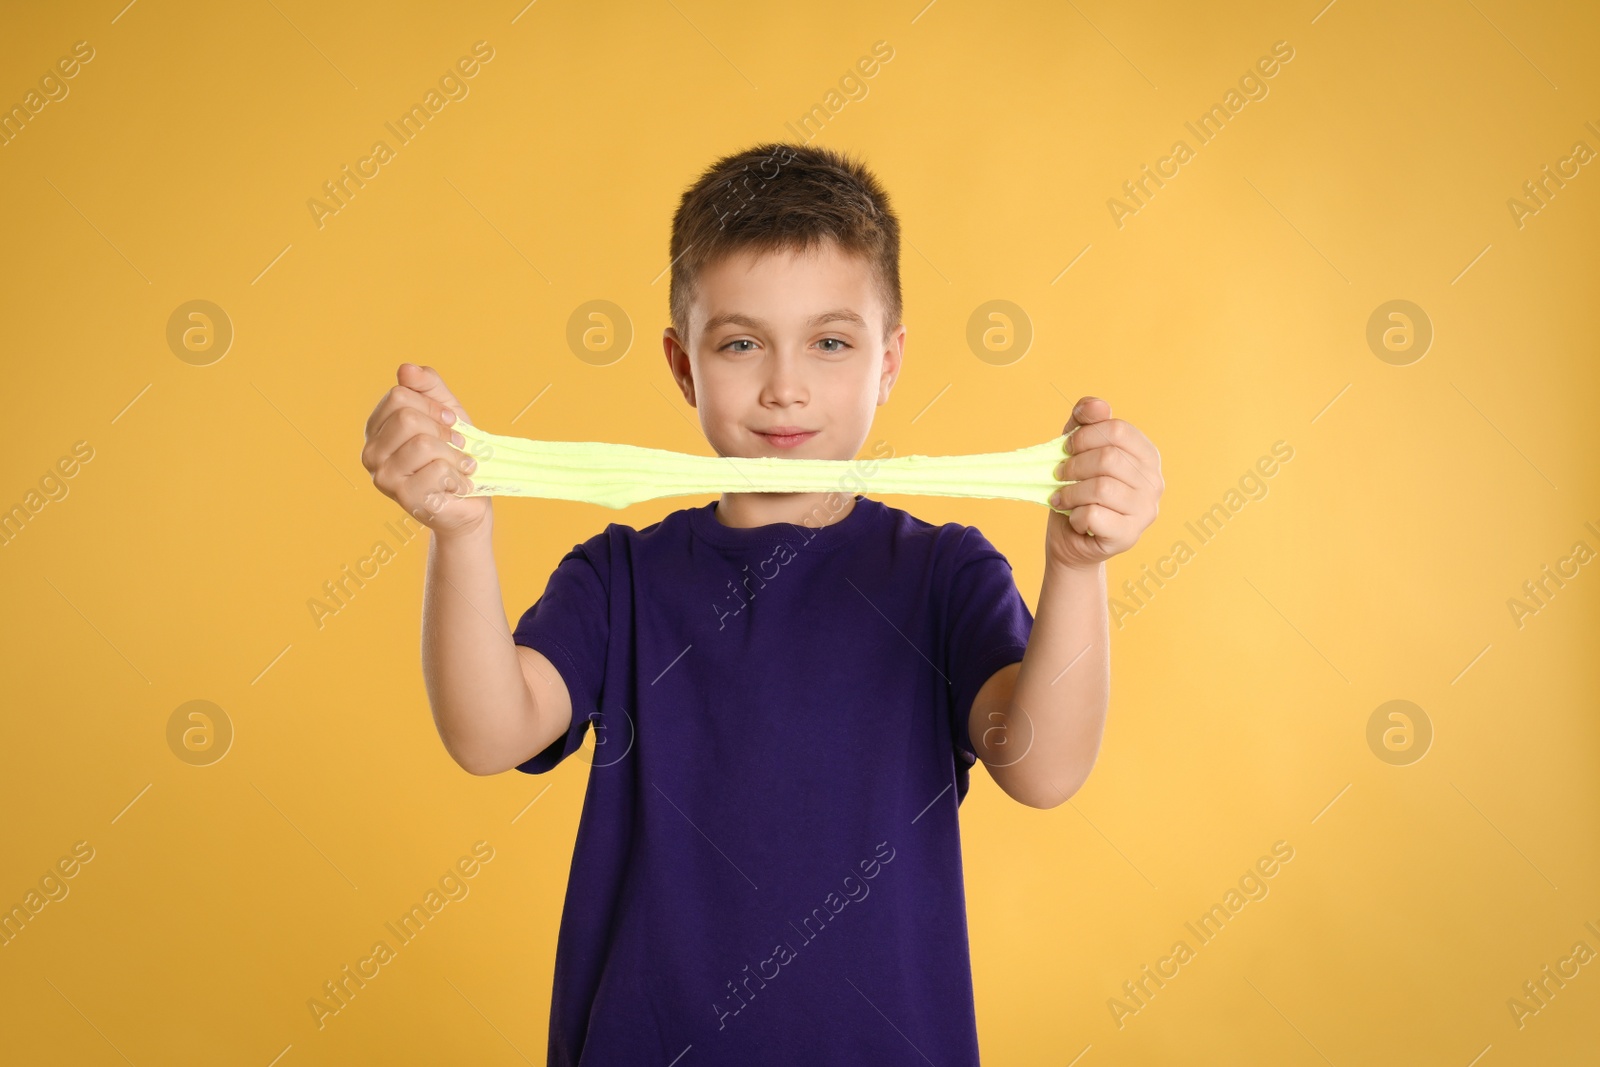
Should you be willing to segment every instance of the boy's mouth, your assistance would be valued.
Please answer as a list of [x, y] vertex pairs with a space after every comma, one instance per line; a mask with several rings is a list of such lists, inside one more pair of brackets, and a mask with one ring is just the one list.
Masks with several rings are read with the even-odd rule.
[[779, 448], [790, 448], [795, 447], [815, 436], [818, 431], [808, 431], [797, 427], [781, 426], [768, 431], [755, 431], [759, 436]]

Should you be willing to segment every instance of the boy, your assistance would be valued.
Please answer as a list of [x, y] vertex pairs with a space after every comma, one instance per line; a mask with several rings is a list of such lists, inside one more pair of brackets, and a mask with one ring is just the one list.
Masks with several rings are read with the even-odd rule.
[[[473, 464], [448, 424], [467, 415], [433, 369], [406, 364], [368, 422], [363, 460], [380, 489], [431, 526], [422, 648], [428, 695], [444, 747], [470, 773], [547, 772], [578, 749], [591, 722], [597, 737], [557, 945], [548, 1050], [550, 1065], [978, 1064], [957, 812], [978, 758], [1007, 795], [1036, 808], [1055, 807], [1081, 787], [1098, 753], [1108, 698], [1109, 658], [1104, 559], [1129, 547], [1154, 518], [1162, 485], [1157, 450], [1101, 400], [1084, 397], [1073, 413], [1055, 510], [1048, 515], [1046, 571], [1036, 620], [1020, 597], [1006, 559], [973, 526], [932, 525], [856, 492], [727, 494], [639, 529], [613, 524], [564, 555], [537, 600], [509, 633], [492, 553], [490, 498], [462, 498]], [[854, 459], [896, 380], [903, 355], [898, 222], [879, 183], [861, 164], [822, 148], [766, 144], [715, 162], [684, 195], [673, 221], [667, 365], [717, 455]]]

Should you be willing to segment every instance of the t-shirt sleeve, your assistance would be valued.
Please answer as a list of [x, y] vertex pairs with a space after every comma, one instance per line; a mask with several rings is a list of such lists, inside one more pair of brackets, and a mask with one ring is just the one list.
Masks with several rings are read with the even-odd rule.
[[970, 734], [969, 717], [976, 694], [997, 670], [1024, 657], [1034, 618], [1017, 588], [1009, 561], [974, 527], [967, 527], [950, 583], [945, 672], [951, 693], [953, 743], [959, 755], [970, 767], [977, 759]]
[[551, 770], [581, 746], [587, 728], [600, 714], [609, 631], [609, 603], [604, 564], [604, 542], [598, 538], [574, 547], [557, 565], [540, 597], [522, 615], [513, 633], [513, 643], [533, 648], [545, 655], [556, 667], [569, 692], [573, 711], [567, 733], [515, 768], [534, 775]]

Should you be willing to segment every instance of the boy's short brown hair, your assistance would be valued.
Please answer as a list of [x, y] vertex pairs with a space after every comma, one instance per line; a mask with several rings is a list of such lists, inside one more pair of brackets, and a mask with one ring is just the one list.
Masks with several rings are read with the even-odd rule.
[[864, 257], [874, 272], [885, 309], [884, 342], [900, 322], [903, 310], [899, 272], [899, 225], [885, 190], [864, 164], [838, 151], [773, 141], [718, 159], [684, 192], [674, 215], [670, 245], [671, 271], [669, 298], [671, 320], [685, 346], [692, 342], [686, 328], [698, 273], [727, 255], [746, 250], [807, 252], [831, 239], [844, 252]]

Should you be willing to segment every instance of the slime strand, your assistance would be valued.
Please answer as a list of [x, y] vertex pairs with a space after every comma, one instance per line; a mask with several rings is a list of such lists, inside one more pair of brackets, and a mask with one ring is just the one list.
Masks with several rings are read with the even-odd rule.
[[910, 455], [879, 460], [865, 473], [858, 468], [872, 461], [701, 456], [619, 443], [541, 441], [490, 433], [459, 420], [451, 427], [465, 439], [464, 451], [479, 462], [469, 476], [475, 488], [465, 496], [518, 496], [586, 502], [617, 509], [659, 497], [746, 492], [841, 492], [853, 486], [873, 493], [1009, 499], [1049, 506], [1049, 495], [1066, 483], [1054, 477], [1055, 466], [1067, 455], [1067, 435], [1007, 452], [943, 456]]

